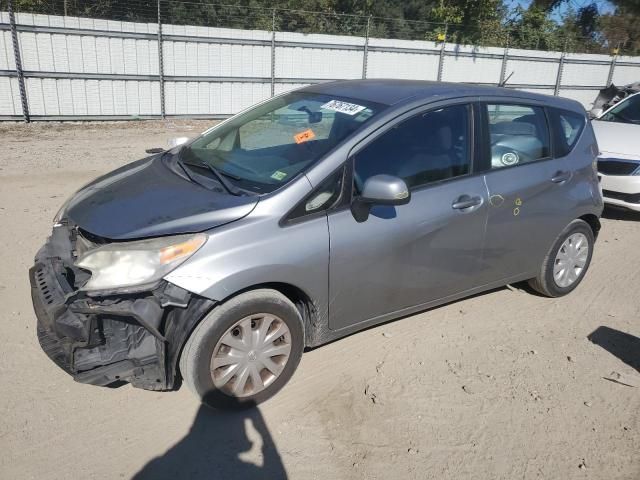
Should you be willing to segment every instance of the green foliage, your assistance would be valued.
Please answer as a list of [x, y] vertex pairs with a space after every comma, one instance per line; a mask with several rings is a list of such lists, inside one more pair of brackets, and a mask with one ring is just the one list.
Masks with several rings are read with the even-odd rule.
[[640, 54], [640, 24], [637, 16], [630, 14], [612, 14], [600, 16], [599, 23], [603, 42], [610, 52], [614, 53], [618, 52], [627, 55], [636, 55]]
[[[455, 42], [465, 44], [546, 50], [562, 50], [609, 53], [619, 46], [627, 54], [640, 52], [640, 22], [636, 21], [640, 13], [640, 0], [611, 0], [617, 9], [614, 13], [600, 15], [596, 3], [574, 10], [569, 0], [533, 0], [528, 8], [507, 9], [503, 0], [269, 0], [161, 0], [162, 23], [171, 24], [269, 30], [297, 32], [364, 36], [367, 32], [374, 37]], [[78, 16], [153, 23], [157, 22], [157, 0], [13, 0], [15, 11]], [[564, 3], [569, 5], [560, 23], [552, 18], [552, 12]]]
[[510, 45], [518, 48], [542, 50], [561, 50], [563, 47], [563, 41], [560, 26], [550, 18], [547, 11], [540, 7], [533, 6], [527, 9], [520, 7], [516, 8], [516, 16], [508, 22], [508, 28], [510, 32]]

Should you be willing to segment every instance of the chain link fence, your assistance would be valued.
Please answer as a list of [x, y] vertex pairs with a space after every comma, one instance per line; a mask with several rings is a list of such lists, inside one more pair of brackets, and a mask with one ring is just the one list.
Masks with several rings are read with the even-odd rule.
[[611, 83], [623, 84], [639, 80], [640, 58], [622, 55], [627, 52], [594, 39], [572, 35], [556, 38], [533, 31], [513, 31], [500, 24], [457, 25], [401, 19], [298, 10], [253, 8], [194, 0], [133, 0], [126, 2], [71, 0], [0, 0], [0, 120], [59, 120], [157, 118], [185, 116], [206, 118], [225, 117], [265, 98], [296, 87], [324, 81], [343, 79], [394, 77], [496, 85], [508, 79], [508, 87], [572, 97], [588, 106], [599, 89]]

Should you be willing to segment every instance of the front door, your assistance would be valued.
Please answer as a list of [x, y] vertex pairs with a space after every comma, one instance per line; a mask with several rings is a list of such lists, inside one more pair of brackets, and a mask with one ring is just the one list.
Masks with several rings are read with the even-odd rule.
[[474, 287], [482, 250], [488, 203], [487, 193], [482, 176], [472, 174], [472, 149], [473, 127], [471, 105], [461, 104], [422, 112], [399, 120], [352, 155], [354, 174], [354, 195], [358, 194], [366, 180], [373, 175], [388, 174], [403, 178], [411, 190], [411, 202], [401, 206], [374, 206], [365, 222], [357, 222], [349, 209], [331, 212], [328, 217], [330, 238], [329, 323], [331, 329], [336, 330], [436, 300]]

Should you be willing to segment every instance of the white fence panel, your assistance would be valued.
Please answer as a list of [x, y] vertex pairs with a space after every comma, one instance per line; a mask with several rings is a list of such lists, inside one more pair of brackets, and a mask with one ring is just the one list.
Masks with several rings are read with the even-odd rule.
[[436, 80], [437, 76], [439, 58], [437, 55], [416, 53], [399, 53], [372, 51], [368, 54], [367, 71], [367, 78], [390, 78]]
[[623, 85], [640, 81], [640, 58], [634, 57], [621, 56], [617, 60], [624, 65], [616, 65], [612, 81], [616, 85]]
[[465, 82], [497, 84], [500, 80], [500, 76], [502, 68], [502, 57], [505, 51], [500, 48], [484, 48], [451, 44], [446, 44], [445, 49], [446, 55], [444, 59], [442, 80], [456, 82]]
[[[604, 55], [582, 54], [567, 54], [566, 57], [567, 62], [564, 66], [562, 78], [562, 83], [566, 85], [583, 86], [594, 86], [599, 85], [603, 86], [606, 84], [611, 65], [611, 57]], [[591, 64], [585, 62], [600, 62], [597, 64]]]
[[9, 115], [22, 115], [22, 107], [19, 93], [18, 78], [0, 77], [0, 114]]
[[[163, 25], [163, 44], [164, 110], [167, 115], [204, 116], [229, 115], [276, 94], [316, 82], [335, 79], [386, 78], [436, 80], [440, 69], [444, 81], [496, 84], [512, 72], [508, 85], [529, 91], [551, 94], [555, 92], [561, 62], [562, 72], [558, 94], [575, 99], [589, 107], [599, 89], [606, 85], [613, 58], [608, 56], [512, 49], [488, 48], [422, 41], [369, 38], [365, 57], [365, 37], [297, 33], [254, 30], [172, 25]], [[21, 55], [30, 113], [38, 119], [55, 118], [158, 116], [162, 114], [157, 24], [17, 13], [16, 17]], [[8, 14], [0, 11], [0, 118], [21, 119], [22, 109]], [[640, 80], [640, 57], [619, 57], [613, 71], [613, 82], [619, 85]]]
[[339, 79], [352, 79], [361, 78], [363, 53], [356, 50], [343, 50], [303, 47], [276, 47], [276, 67], [275, 71], [276, 77], [285, 78]]
[[270, 96], [270, 84], [264, 83], [216, 82], [188, 82], [183, 81], [179, 82], [165, 82], [166, 114], [171, 115], [200, 115], [204, 116], [219, 115], [230, 115], [250, 106]]
[[15, 70], [15, 61], [11, 36], [11, 33], [8, 31], [2, 31], [0, 34], [0, 69], [9, 70]]
[[570, 89], [562, 89], [562, 87], [559, 91], [559, 96], [569, 98], [577, 101], [583, 104], [585, 108], [590, 109], [593, 102], [599, 93], [599, 89], [590, 90], [586, 89], [582, 90]]

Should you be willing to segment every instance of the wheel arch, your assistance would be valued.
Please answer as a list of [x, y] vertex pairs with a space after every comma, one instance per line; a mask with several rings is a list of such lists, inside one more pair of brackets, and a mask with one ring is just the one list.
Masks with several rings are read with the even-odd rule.
[[305, 346], [309, 345], [314, 331], [318, 325], [319, 309], [308, 294], [302, 289], [292, 284], [284, 282], [267, 282], [251, 285], [234, 292], [221, 300], [214, 302], [210, 301], [191, 312], [199, 317], [188, 323], [188, 330], [181, 338], [177, 339], [180, 343], [175, 350], [177, 354], [171, 361], [176, 380], [176, 387], [179, 386], [182, 375], [179, 369], [180, 359], [183, 353], [184, 347], [196, 328], [210, 312], [218, 306], [244, 293], [255, 290], [262, 289], [270, 289], [279, 292], [291, 301], [299, 312], [302, 320], [303, 335]]
[[317, 326], [320, 313], [320, 307], [313, 301], [311, 296], [303, 289], [291, 283], [285, 282], [264, 282], [251, 285], [241, 289], [231, 294], [218, 303], [223, 303], [243, 293], [254, 290], [261, 289], [270, 289], [278, 292], [285, 296], [295, 305], [301, 316], [305, 342], [305, 347], [309, 342], [309, 336], [312, 330]]
[[586, 214], [579, 217], [579, 219], [585, 221], [591, 228], [595, 237], [596, 239], [601, 228], [601, 224], [599, 218], [594, 214]]

